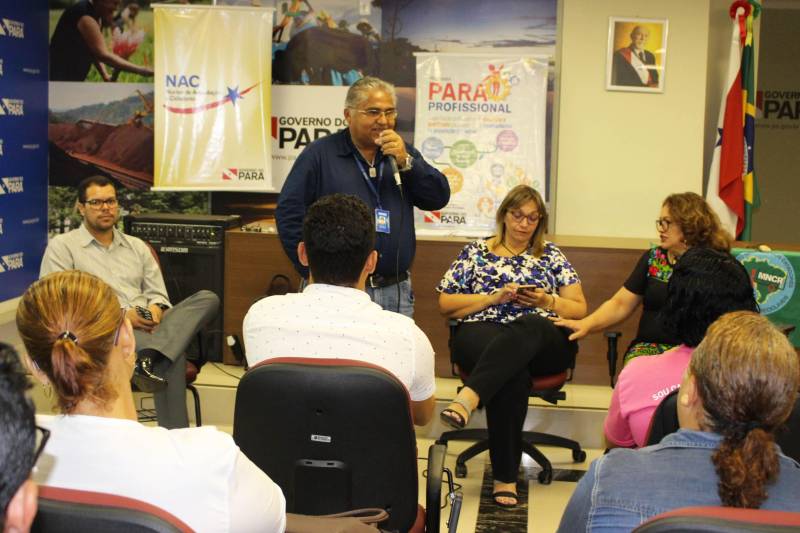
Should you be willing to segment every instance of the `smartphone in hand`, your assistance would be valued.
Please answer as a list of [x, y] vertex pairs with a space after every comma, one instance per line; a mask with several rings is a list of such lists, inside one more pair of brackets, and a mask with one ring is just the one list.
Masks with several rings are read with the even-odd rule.
[[152, 314], [150, 310], [144, 307], [140, 306], [136, 306], [136, 311], [139, 316], [144, 319], [150, 321], [152, 321]]
[[516, 292], [517, 294], [521, 294], [527, 292], [532, 292], [537, 289], [542, 288], [537, 285], [521, 285], [517, 288]]

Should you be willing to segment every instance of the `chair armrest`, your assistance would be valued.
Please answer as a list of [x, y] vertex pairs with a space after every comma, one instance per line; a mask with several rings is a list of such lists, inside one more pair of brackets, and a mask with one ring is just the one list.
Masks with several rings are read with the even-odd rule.
[[440, 527], [441, 499], [442, 483], [445, 459], [447, 447], [442, 444], [433, 444], [429, 447], [428, 454], [426, 493], [426, 514], [425, 518], [426, 528], [426, 532], [430, 533], [439, 531]]
[[603, 333], [607, 340], [608, 347], [607, 352], [608, 368], [611, 388], [614, 388], [615, 384], [615, 378], [618, 355], [618, 339], [622, 336], [621, 332], [615, 331], [607, 331]]

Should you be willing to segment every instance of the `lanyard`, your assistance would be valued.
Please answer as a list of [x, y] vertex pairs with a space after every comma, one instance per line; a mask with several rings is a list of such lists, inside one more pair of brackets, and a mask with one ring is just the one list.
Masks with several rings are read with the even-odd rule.
[[377, 208], [382, 209], [381, 205], [379, 192], [385, 159], [382, 159], [379, 165], [377, 177], [378, 189], [369, 177], [362, 163], [354, 153], [353, 156], [370, 190], [375, 197]]

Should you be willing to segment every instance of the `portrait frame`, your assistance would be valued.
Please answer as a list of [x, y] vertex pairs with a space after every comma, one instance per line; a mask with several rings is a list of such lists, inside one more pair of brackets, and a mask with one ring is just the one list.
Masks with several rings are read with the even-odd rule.
[[606, 78], [606, 91], [623, 91], [653, 93], [664, 93], [667, 53], [668, 19], [621, 17], [609, 17]]

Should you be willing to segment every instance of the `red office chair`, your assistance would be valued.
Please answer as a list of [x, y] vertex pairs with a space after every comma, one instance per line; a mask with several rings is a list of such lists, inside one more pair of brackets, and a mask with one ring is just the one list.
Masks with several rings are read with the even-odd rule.
[[634, 530], [635, 533], [662, 533], [671, 532], [694, 533], [764, 532], [797, 532], [800, 528], [800, 513], [752, 509], [748, 509], [725, 507], [687, 507], [660, 514], [647, 521]]
[[193, 532], [191, 528], [178, 518], [163, 509], [139, 500], [111, 494], [44, 486], [39, 486], [38, 512], [31, 528], [32, 533], [105, 533], [111, 531], [123, 531], [127, 533], [168, 533]]
[[[550, 484], [553, 477], [552, 466], [550, 462], [537, 447], [538, 445], [562, 447], [572, 450], [572, 457], [574, 462], [583, 462], [586, 458], [586, 454], [577, 441], [554, 435], [532, 431], [524, 431], [522, 435], [522, 446], [523, 452], [535, 460], [542, 468], [538, 475], [539, 484]], [[443, 432], [436, 444], [446, 444], [452, 440], [461, 440], [478, 441], [457, 456], [455, 475], [460, 478], [466, 477], [467, 473], [466, 461], [489, 449], [488, 431], [484, 429], [461, 429]], [[566, 394], [562, 389], [565, 383], [571, 379], [572, 368], [558, 374], [534, 377], [531, 381], [531, 389], [530, 396], [539, 398], [556, 406], [558, 401], [566, 399]], [[450, 325], [451, 363], [453, 367], [454, 375], [460, 376], [463, 382], [469, 376], [452, 361], [453, 353], [452, 344], [457, 323], [451, 321]]]
[[407, 389], [395, 377], [382, 368], [363, 362], [344, 359], [277, 358], [261, 362], [248, 370], [238, 385], [235, 407], [233, 437], [243, 453], [281, 487], [287, 502], [287, 512], [318, 515], [369, 507], [386, 509], [391, 517], [380, 528], [401, 531], [439, 531], [441, 491], [446, 446], [435, 444], [428, 449], [426, 500], [428, 513], [418, 505], [417, 449]]

